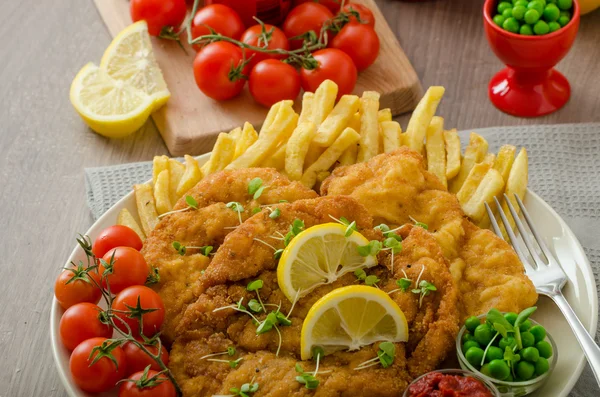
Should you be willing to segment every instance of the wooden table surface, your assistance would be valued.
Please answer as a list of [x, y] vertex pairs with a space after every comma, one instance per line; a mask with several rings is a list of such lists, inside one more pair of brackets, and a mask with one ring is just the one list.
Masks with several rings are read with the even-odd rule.
[[[49, 318], [54, 279], [73, 248], [75, 235], [86, 230], [94, 222], [86, 205], [83, 168], [147, 160], [155, 155], [166, 154], [166, 149], [155, 127], [150, 123], [131, 137], [118, 141], [107, 140], [89, 131], [73, 110], [68, 99], [69, 86], [76, 72], [89, 61], [97, 62], [111, 39], [91, 0], [63, 0], [43, 1], [24, 0], [0, 2], [0, 91], [0, 237], [0, 397], [65, 396], [53, 362], [49, 334]], [[600, 121], [600, 102], [598, 72], [600, 56], [600, 11], [584, 17], [574, 48], [558, 68], [570, 78], [573, 90], [572, 100], [561, 111], [540, 119], [519, 119], [500, 113], [487, 100], [487, 81], [502, 66], [490, 50], [483, 35], [481, 16], [482, 0], [443, 0], [418, 4], [378, 0], [380, 7], [422, 80], [424, 86], [443, 85], [448, 89], [438, 112], [446, 118], [446, 125], [463, 129], [489, 126]], [[405, 126], [408, 118], [405, 114], [398, 119]]]

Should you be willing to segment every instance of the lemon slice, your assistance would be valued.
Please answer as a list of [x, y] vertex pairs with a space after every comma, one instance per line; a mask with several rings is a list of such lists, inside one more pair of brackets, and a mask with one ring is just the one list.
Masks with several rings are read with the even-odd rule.
[[374, 266], [377, 262], [374, 256], [363, 257], [358, 252], [357, 247], [366, 245], [370, 242], [361, 234], [355, 231], [349, 236], [345, 238], [346, 226], [336, 223], [327, 223], [311, 227], [298, 234], [284, 250], [280, 259], [277, 272], [279, 287], [290, 301], [306, 295], [320, 285], [331, 283], [344, 274], [362, 268]]
[[153, 99], [134, 87], [117, 80], [112, 79], [105, 71], [93, 64], [90, 63], [83, 67], [73, 80], [70, 91], [70, 100], [77, 112], [92, 129], [102, 135], [112, 138], [120, 138], [132, 133], [139, 129], [148, 118], [153, 108]]
[[170, 93], [154, 55], [146, 21], [139, 21], [129, 26], [117, 35], [106, 50], [101, 60], [100, 67], [106, 70], [111, 77], [115, 79], [125, 81], [144, 92], [153, 98], [156, 109], [165, 104], [170, 97]]
[[408, 340], [408, 325], [404, 314], [395, 302], [384, 292], [374, 287], [354, 285], [340, 288], [328, 293], [316, 302], [309, 311], [304, 321], [301, 333], [301, 360], [311, 359], [312, 349], [317, 346], [321, 347], [326, 354], [342, 350], [356, 350], [362, 347], [380, 341], [399, 342]]

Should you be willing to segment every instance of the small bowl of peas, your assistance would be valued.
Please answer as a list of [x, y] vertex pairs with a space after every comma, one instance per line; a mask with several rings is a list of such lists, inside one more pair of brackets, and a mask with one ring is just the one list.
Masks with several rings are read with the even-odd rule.
[[545, 35], [557, 31], [568, 24], [571, 20], [573, 16], [573, 0], [500, 0], [496, 8], [496, 12], [492, 19], [494, 23], [503, 29], [512, 33], [530, 36], [535, 35]]
[[457, 337], [456, 344], [457, 354], [461, 368], [474, 372], [495, 385], [499, 391], [502, 397], [524, 396], [533, 392], [542, 386], [556, 365], [558, 356], [555, 342], [542, 325], [528, 317], [537, 309], [533, 307], [526, 309], [520, 313], [502, 313], [495, 309], [491, 309], [487, 314], [470, 317], [466, 320]]

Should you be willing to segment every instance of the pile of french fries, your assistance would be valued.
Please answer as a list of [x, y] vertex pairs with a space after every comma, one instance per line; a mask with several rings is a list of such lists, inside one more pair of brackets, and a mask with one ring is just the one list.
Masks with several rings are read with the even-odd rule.
[[397, 122], [393, 121], [390, 109], [379, 109], [379, 93], [366, 90], [361, 97], [345, 94], [336, 102], [339, 87], [333, 82], [326, 79], [314, 93], [304, 92], [300, 114], [294, 110], [292, 101], [281, 101], [271, 107], [258, 134], [250, 123], [218, 136], [209, 160], [201, 166], [194, 157], [185, 155], [185, 164], [165, 156], [154, 157], [152, 184], [135, 185], [134, 189], [141, 228], [130, 211], [123, 209], [117, 222], [132, 227], [143, 238], [153, 230], [161, 215], [169, 212], [181, 197], [204, 177], [222, 170], [256, 167], [271, 167], [311, 188], [316, 188], [331, 172], [335, 167], [367, 161], [378, 154], [390, 152], [404, 145], [422, 154], [426, 160], [428, 170], [437, 176], [450, 192], [455, 193], [466, 215], [480, 227], [490, 227], [484, 205], [505, 193], [513, 200], [514, 193], [523, 198], [528, 183], [528, 158], [524, 148], [516, 155], [516, 147], [509, 145], [502, 146], [497, 155], [488, 152], [488, 142], [478, 134], [472, 133], [467, 147], [462, 154], [460, 139], [455, 129], [444, 130], [444, 118], [434, 115], [445, 91], [443, 87], [430, 87], [414, 111], [405, 133]]

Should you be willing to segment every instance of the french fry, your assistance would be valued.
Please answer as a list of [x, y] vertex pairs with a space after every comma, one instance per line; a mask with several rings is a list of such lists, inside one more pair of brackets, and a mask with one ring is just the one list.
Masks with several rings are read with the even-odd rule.
[[[520, 152], [516, 157], [514, 161], [506, 183], [505, 193], [509, 198], [518, 214], [520, 211], [519, 207], [515, 198], [515, 193], [522, 201], [527, 190], [528, 180], [528, 155], [525, 148], [521, 148]], [[507, 216], [512, 229], [516, 226], [512, 217], [505, 200], [502, 200], [502, 208]], [[506, 233], [502, 224], [499, 220], [499, 215], [497, 215], [498, 222], [504, 235]]]
[[438, 177], [438, 178], [446, 188], [447, 187], [446, 168], [446, 152], [444, 139], [443, 135], [444, 119], [435, 115], [426, 131], [426, 149], [428, 170]]
[[304, 170], [305, 170], [309, 167], [323, 154], [326, 149], [326, 148], [311, 143], [307, 152], [304, 162]]
[[199, 182], [202, 178], [202, 172], [197, 161], [194, 157], [187, 155], [184, 156], [185, 162], [185, 171], [181, 179], [177, 188], [177, 196], [179, 200], [182, 196]]
[[401, 137], [402, 131], [399, 123], [394, 121], [384, 121], [380, 123], [381, 133], [383, 137], [383, 152], [387, 153], [391, 152], [397, 149], [401, 146]]
[[232, 160], [236, 159], [243, 153], [253, 144], [258, 140], [258, 134], [250, 122], [246, 122], [242, 130], [239, 138], [236, 142], [235, 152], [234, 156]]
[[337, 84], [330, 80], [325, 80], [320, 85], [315, 92], [314, 95], [312, 110], [312, 122], [318, 126], [323, 122], [332, 110], [334, 106], [338, 91], [338, 87]]
[[465, 151], [464, 157], [458, 175], [450, 182], [449, 187], [450, 187], [449, 192], [455, 193], [459, 191], [468, 176], [471, 169], [475, 164], [482, 161], [487, 153], [488, 147], [487, 141], [479, 135], [471, 132], [469, 144]]
[[285, 169], [285, 160], [287, 144], [284, 143], [279, 146], [274, 153], [274, 154], [266, 158], [264, 162], [262, 163], [261, 167], [274, 168], [280, 171]]
[[463, 184], [461, 188], [456, 194], [457, 198], [462, 206], [466, 204], [473, 195], [483, 179], [487, 173], [492, 167], [489, 163], [482, 162], [475, 165], [471, 170], [467, 178]]
[[414, 110], [407, 127], [407, 146], [419, 153], [423, 153], [424, 140], [427, 128], [431, 122], [432, 119], [443, 96], [445, 91], [444, 87], [438, 86], [432, 86], [427, 91]]
[[217, 138], [217, 140], [213, 148], [210, 159], [201, 169], [204, 177], [222, 170], [226, 168], [232, 161], [235, 154], [236, 146], [235, 140], [226, 133], [220, 133]]
[[342, 154], [339, 159], [339, 165], [341, 166], [352, 165], [356, 163], [357, 156], [358, 152], [358, 145], [354, 144], [356, 145], [350, 145]]
[[143, 242], [145, 240], [146, 236], [136, 220], [127, 208], [123, 208], [119, 213], [117, 219], [117, 224], [120, 225], [126, 226], [132, 229], [140, 238]]
[[505, 183], [500, 173], [493, 169], [489, 169], [479, 185], [469, 200], [462, 207], [465, 214], [471, 218], [476, 223], [480, 222], [486, 214], [485, 203], [491, 203], [496, 196], [501, 193], [504, 188]]
[[304, 167], [305, 158], [309, 149], [310, 143], [316, 134], [317, 132], [316, 125], [310, 121], [298, 124], [288, 141], [285, 156], [285, 170], [288, 176], [292, 180], [299, 180], [301, 179]]
[[179, 183], [182, 178], [185, 171], [185, 166], [177, 160], [173, 159], [169, 159], [169, 195], [171, 203], [175, 203], [178, 199], [177, 190]]
[[383, 108], [385, 109], [380, 109], [378, 112], [378, 122], [381, 123], [387, 121], [392, 121], [392, 116], [391, 109], [387, 108]]
[[148, 184], [138, 184], [134, 186], [134, 193], [141, 225], [144, 232], [148, 237], [159, 221], [154, 199], [152, 186]]
[[286, 105], [293, 106], [293, 100], [283, 100], [272, 105], [261, 127], [259, 135], [268, 130], [271, 126], [279, 113], [280, 107]]
[[167, 170], [169, 166], [169, 160], [168, 156], [164, 155], [160, 156], [155, 156], [153, 160], [153, 179], [152, 183], [155, 184], [158, 176], [163, 170]]
[[333, 109], [318, 128], [317, 134], [313, 140], [314, 144], [324, 147], [329, 147], [347, 126], [350, 120], [357, 111], [359, 107], [360, 102], [358, 97], [354, 95], [343, 95]]
[[302, 107], [298, 122], [298, 125], [302, 124], [306, 122], [313, 122], [314, 116], [314, 112], [315, 94], [311, 92], [304, 92], [302, 102]]
[[350, 128], [346, 128], [335, 141], [304, 173], [300, 181], [307, 187], [312, 188], [316, 183], [319, 173], [329, 170], [334, 164], [345, 150], [352, 145], [356, 144], [360, 140], [360, 135], [354, 130]]
[[461, 165], [461, 144], [460, 139], [455, 128], [451, 130], [444, 130], [444, 138], [446, 149], [446, 178], [449, 180], [455, 177], [459, 173]]
[[242, 132], [242, 128], [241, 127], [237, 127], [230, 131], [229, 134], [232, 139], [237, 142], [237, 141], [240, 137]]
[[360, 119], [361, 117], [360, 112], [356, 112], [351, 118], [348, 124], [348, 126], [358, 132], [360, 129], [361, 124], [360, 123]]
[[276, 116], [268, 129], [264, 131], [259, 135], [259, 139], [235, 160], [228, 165], [226, 169], [250, 168], [263, 162], [269, 156], [273, 154], [279, 144], [289, 138], [297, 124], [298, 116], [294, 111], [290, 103], [282, 103]]
[[494, 163], [493, 168], [498, 171], [502, 176], [506, 183], [508, 180], [509, 174], [513, 165], [515, 158], [516, 151], [516, 147], [511, 145], [503, 145], [499, 150]]
[[487, 163], [491, 165], [493, 168], [494, 162], [495, 164], [496, 155], [493, 153], [487, 153], [484, 157], [482, 161], [482, 163]]
[[153, 191], [156, 209], [157, 213], [160, 215], [164, 213], [168, 212], [172, 210], [172, 205], [170, 197], [170, 182], [169, 184], [170, 175], [169, 170], [164, 170], [159, 174], [154, 187], [154, 191]]
[[374, 91], [365, 91], [360, 100], [361, 124], [359, 149], [357, 157], [357, 162], [364, 162], [376, 156], [379, 152], [379, 141], [378, 116], [379, 100], [380, 94]]

